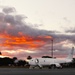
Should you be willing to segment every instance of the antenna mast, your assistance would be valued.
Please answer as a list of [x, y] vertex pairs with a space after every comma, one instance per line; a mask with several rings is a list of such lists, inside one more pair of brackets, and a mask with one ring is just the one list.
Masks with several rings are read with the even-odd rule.
[[52, 46], [51, 49], [51, 56], [53, 59], [53, 39], [51, 39]]

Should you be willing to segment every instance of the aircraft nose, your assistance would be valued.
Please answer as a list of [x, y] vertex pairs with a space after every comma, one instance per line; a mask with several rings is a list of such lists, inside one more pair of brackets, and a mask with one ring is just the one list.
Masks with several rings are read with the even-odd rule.
[[31, 65], [35, 62], [32, 60], [30, 60], [29, 63]]
[[31, 60], [30, 59], [29, 64], [31, 64]]

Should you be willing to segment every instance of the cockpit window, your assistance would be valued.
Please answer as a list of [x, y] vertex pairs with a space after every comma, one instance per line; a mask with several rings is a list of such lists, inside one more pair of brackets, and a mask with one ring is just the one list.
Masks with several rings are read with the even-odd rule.
[[37, 58], [35, 62], [38, 63], [39, 63], [39, 60]]

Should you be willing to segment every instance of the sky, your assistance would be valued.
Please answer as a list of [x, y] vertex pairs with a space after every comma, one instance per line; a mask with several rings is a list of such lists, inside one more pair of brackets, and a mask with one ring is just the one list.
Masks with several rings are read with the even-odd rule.
[[51, 55], [51, 51], [52, 41], [50, 40], [53, 40], [53, 44], [54, 54], [55, 57], [64, 57], [68, 54], [69, 50], [71, 50], [72, 47], [75, 46], [75, 12], [75, 0], [0, 0], [0, 50], [2, 53], [1, 57], [7, 57], [5, 56], [12, 57], [17, 57], [19, 59], [26, 59], [26, 57], [30, 55], [30, 56], [35, 57], [40, 57], [44, 55]]

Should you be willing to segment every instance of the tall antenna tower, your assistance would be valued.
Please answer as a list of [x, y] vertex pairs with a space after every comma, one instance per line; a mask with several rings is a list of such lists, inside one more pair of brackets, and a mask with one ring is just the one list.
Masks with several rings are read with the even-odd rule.
[[53, 39], [51, 39], [52, 46], [51, 49], [51, 56], [53, 59]]

